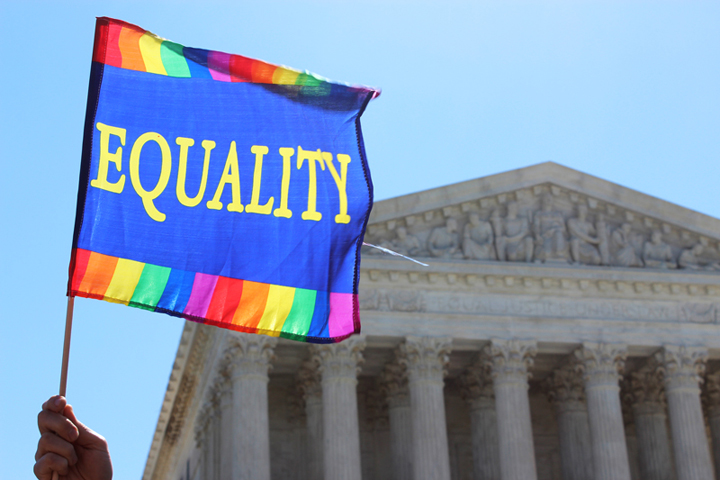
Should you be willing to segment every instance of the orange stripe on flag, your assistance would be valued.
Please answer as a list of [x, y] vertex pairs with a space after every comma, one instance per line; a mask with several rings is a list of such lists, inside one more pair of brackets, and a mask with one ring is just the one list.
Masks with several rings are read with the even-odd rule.
[[232, 321], [234, 325], [244, 326], [250, 328], [256, 328], [258, 323], [262, 317], [266, 307], [267, 300], [269, 289], [269, 284], [259, 283], [248, 281], [244, 281], [241, 299]]
[[106, 291], [112, 279], [117, 264], [118, 258], [101, 254], [95, 252], [91, 252], [86, 271], [82, 281], [77, 291], [85, 294], [90, 298], [103, 299]]
[[145, 31], [138, 31], [125, 27], [123, 27], [120, 33], [119, 40], [119, 47], [122, 57], [122, 68], [146, 72], [145, 64], [140, 50], [139, 41]]

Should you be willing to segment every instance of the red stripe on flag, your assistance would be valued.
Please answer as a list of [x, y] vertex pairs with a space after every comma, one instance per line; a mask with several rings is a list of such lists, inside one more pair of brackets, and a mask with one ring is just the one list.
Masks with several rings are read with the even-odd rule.
[[122, 27], [115, 23], [108, 24], [107, 32], [107, 36], [105, 50], [106, 48], [104, 63], [111, 66], [122, 68], [122, 54], [119, 47], [119, 40]]
[[247, 82], [252, 80], [252, 66], [255, 61], [251, 59], [238, 55], [231, 55], [229, 68], [232, 82]]
[[95, 39], [93, 54], [93, 61], [101, 63], [105, 63], [106, 52], [108, 32], [108, 21], [104, 19], [98, 19], [96, 24]]
[[91, 252], [83, 249], [75, 249], [73, 252], [73, 271], [70, 272], [72, 280], [71, 281], [71, 292], [77, 292], [86, 273], [87, 268]]
[[242, 295], [243, 289], [243, 281], [241, 280], [219, 276], [215, 288], [211, 301], [205, 316], [206, 319], [211, 321], [230, 325]]

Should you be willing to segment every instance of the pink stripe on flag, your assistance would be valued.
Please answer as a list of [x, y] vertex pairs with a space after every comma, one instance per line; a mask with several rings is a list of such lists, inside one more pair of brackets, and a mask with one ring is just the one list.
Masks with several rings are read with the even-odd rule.
[[231, 82], [231, 77], [229, 73], [230, 61], [231, 54], [215, 51], [210, 51], [208, 55], [208, 68], [213, 79], [219, 81]]
[[183, 313], [192, 316], [204, 318], [206, 314], [213, 296], [214, 290], [218, 280], [218, 276], [199, 273], [196, 273], [190, 298], [185, 308]]
[[329, 333], [330, 337], [337, 337], [350, 334], [355, 331], [353, 319], [353, 300], [354, 294], [340, 293], [334, 293], [330, 292], [330, 310], [328, 322], [329, 324]]

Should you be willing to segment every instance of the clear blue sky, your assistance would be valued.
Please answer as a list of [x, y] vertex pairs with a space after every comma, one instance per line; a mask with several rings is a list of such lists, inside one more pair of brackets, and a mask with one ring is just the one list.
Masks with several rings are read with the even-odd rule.
[[[370, 105], [362, 120], [377, 200], [551, 160], [716, 217], [720, 217], [720, 27], [720, 2], [676, 1], [435, 1], [410, 0], [330, 1], [127, 1], [47, 2], [3, 0], [0, 4], [0, 45], [4, 64], [0, 76], [0, 196], [3, 231], [0, 257], [3, 327], [0, 331], [0, 376], [5, 434], [0, 437], [1, 478], [30, 479], [37, 438], [36, 415], [42, 402], [58, 388], [66, 300], [64, 296], [73, 225], [85, 104], [93, 38], [94, 16], [109, 16], [129, 21], [181, 44], [239, 54], [309, 70], [335, 80], [381, 87], [384, 94]], [[118, 480], [141, 478], [182, 326], [180, 319], [93, 300], [77, 299], [68, 393], [80, 419], [105, 435], [110, 443]]]

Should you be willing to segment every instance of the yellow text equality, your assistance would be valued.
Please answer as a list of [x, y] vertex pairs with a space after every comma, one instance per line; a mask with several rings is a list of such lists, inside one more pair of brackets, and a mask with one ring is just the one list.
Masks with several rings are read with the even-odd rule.
[[[346, 224], [351, 221], [347, 211], [347, 171], [351, 158], [346, 154], [337, 154], [335, 158], [340, 166], [340, 172], [336, 167], [332, 153], [319, 150], [303, 150], [300, 145], [296, 149], [288, 147], [279, 148], [278, 153], [282, 160], [282, 172], [279, 205], [274, 209], [275, 199], [272, 195], [260, 205], [262, 170], [265, 156], [269, 154], [268, 146], [254, 145], [250, 149], [255, 158], [251, 202], [245, 205], [241, 202], [239, 166], [236, 142], [231, 141], [221, 177], [210, 200], [205, 203], [208, 209], [242, 213], [243, 212], [286, 218], [292, 218], [293, 212], [287, 207], [294, 156], [295, 169], [307, 168], [309, 178], [307, 208], [301, 214], [302, 220], [317, 221], [322, 220], [322, 213], [317, 210], [317, 191], [318, 165], [322, 171], [328, 170], [337, 188], [339, 204], [339, 212], [334, 218], [335, 223]], [[131, 186], [139, 197], [148, 216], [159, 223], [165, 221], [166, 215], [157, 209], [154, 202], [167, 189], [173, 167], [171, 147], [163, 136], [155, 132], [146, 132], [139, 136], [132, 145], [128, 166]], [[89, 182], [92, 187], [119, 194], [125, 189], [126, 175], [123, 171], [123, 148], [126, 144], [126, 129], [97, 122], [96, 126], [100, 133], [100, 149], [98, 163], [97, 177]], [[187, 207], [197, 207], [203, 200], [206, 193], [211, 152], [216, 146], [216, 142], [207, 139], [200, 142], [204, 152], [203, 166], [199, 190], [195, 196], [189, 198], [186, 189], [188, 151], [196, 143], [192, 138], [178, 137], [174, 140], [179, 148], [175, 194], [179, 203]], [[161, 156], [160, 174], [154, 187], [148, 191], [141, 183], [139, 173], [143, 146], [152, 141], [160, 148]], [[117, 181], [111, 183], [108, 179], [111, 162], [121, 175]], [[226, 187], [230, 188], [232, 202], [224, 206], [220, 199]], [[111, 137], [116, 137], [120, 144], [114, 152], [110, 151]]]

